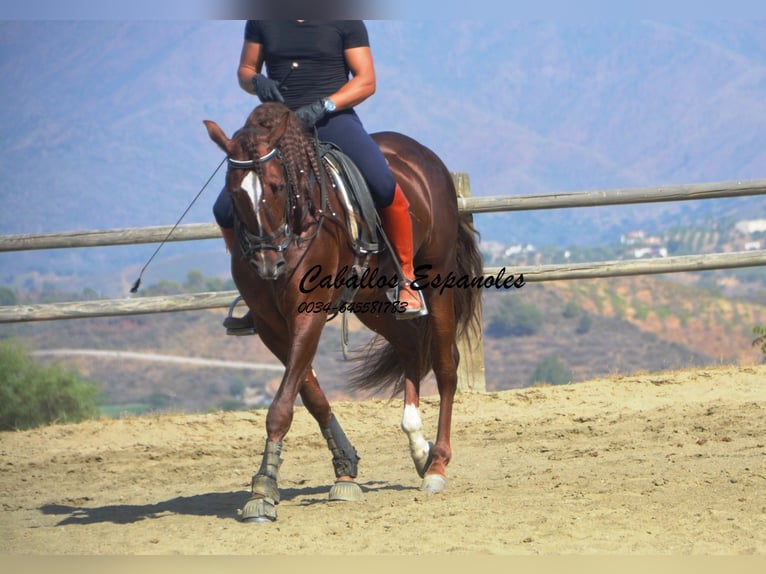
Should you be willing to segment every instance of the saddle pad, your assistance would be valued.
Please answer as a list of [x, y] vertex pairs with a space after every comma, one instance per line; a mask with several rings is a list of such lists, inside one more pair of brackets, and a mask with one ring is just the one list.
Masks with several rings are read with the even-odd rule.
[[339, 197], [347, 209], [349, 232], [356, 249], [366, 253], [378, 253], [380, 249], [378, 236], [379, 222], [378, 215], [368, 187], [359, 169], [347, 155], [331, 144], [321, 143], [320, 153], [326, 163]]

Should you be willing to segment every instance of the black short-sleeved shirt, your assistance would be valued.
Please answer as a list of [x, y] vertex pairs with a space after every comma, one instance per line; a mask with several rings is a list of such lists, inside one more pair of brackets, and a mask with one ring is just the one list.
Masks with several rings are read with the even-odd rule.
[[294, 69], [281, 89], [286, 104], [292, 109], [314, 102], [335, 92], [349, 80], [349, 71], [343, 54], [346, 49], [369, 46], [368, 34], [363, 21], [256, 21], [252, 20], [247, 22], [245, 29], [245, 41], [262, 44], [264, 60], [268, 76], [278, 82], [284, 80], [294, 61], [298, 63], [298, 68]]

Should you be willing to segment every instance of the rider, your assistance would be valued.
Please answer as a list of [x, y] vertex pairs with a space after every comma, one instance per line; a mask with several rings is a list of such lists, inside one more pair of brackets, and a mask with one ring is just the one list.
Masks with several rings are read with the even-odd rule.
[[[238, 71], [239, 86], [247, 92], [258, 96], [261, 101], [279, 101], [294, 111], [308, 126], [316, 128], [320, 140], [335, 144], [354, 161], [365, 178], [380, 216], [383, 228], [400, 262], [405, 278], [400, 283], [399, 301], [406, 304], [406, 316], [417, 316], [424, 311], [419, 294], [412, 289], [410, 282], [414, 280], [413, 257], [413, 236], [408, 201], [396, 181], [382, 153], [365, 129], [353, 108], [373, 94], [376, 88], [375, 70], [366, 27], [362, 21], [252, 21], [247, 21]], [[230, 196], [223, 190], [217, 199], [213, 211], [229, 250], [234, 246], [233, 209]], [[254, 333], [250, 311], [243, 318], [229, 317], [223, 322], [230, 334]], [[269, 75], [260, 73], [265, 62]]]

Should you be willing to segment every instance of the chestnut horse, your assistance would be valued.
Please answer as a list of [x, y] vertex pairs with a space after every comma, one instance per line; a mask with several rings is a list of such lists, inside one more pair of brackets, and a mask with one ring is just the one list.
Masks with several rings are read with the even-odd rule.
[[[252, 480], [252, 495], [242, 510], [242, 520], [256, 522], [275, 521], [279, 494], [277, 479], [283, 440], [291, 425], [297, 395], [318, 423], [332, 453], [336, 482], [330, 490], [330, 500], [356, 500], [362, 493], [356, 482], [358, 455], [338, 423], [311, 367], [328, 311], [337, 311], [351, 276], [349, 272], [363, 260], [369, 272], [351, 303], [340, 311], [354, 311], [362, 322], [378, 335], [352, 376], [355, 388], [404, 392], [404, 410], [401, 425], [409, 440], [410, 452], [425, 490], [438, 493], [446, 487], [446, 468], [451, 458], [450, 431], [459, 357], [455, 339], [476, 326], [476, 309], [481, 295], [477, 289], [429, 288], [431, 280], [442, 281], [451, 272], [458, 277], [482, 275], [482, 263], [471, 222], [458, 212], [455, 187], [448, 169], [433, 152], [407, 136], [391, 132], [373, 134], [410, 204], [418, 282], [430, 312], [427, 316], [397, 321], [398, 307], [387, 298], [387, 290], [399, 280], [389, 249], [377, 254], [361, 254], [349, 236], [348, 211], [329, 183], [326, 164], [317, 154], [316, 141], [295, 114], [279, 103], [265, 103], [255, 108], [242, 128], [229, 139], [215, 122], [204, 121], [210, 137], [229, 158], [225, 186], [233, 201], [239, 239], [232, 255], [232, 277], [252, 314], [256, 329], [263, 342], [285, 366], [285, 374], [269, 408], [266, 421], [267, 438], [260, 468]], [[437, 438], [433, 444], [425, 439], [419, 409], [420, 381], [433, 369], [440, 397]]]

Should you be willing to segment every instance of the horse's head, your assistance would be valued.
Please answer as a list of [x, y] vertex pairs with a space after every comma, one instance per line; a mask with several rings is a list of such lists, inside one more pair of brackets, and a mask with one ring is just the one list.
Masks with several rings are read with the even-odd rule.
[[237, 131], [230, 140], [216, 123], [208, 120], [204, 121], [211, 139], [227, 154], [228, 166], [225, 185], [232, 198], [240, 228], [238, 234], [243, 253], [264, 279], [277, 279], [285, 270], [286, 264], [284, 252], [299, 232], [301, 214], [299, 210], [299, 183], [303, 183], [305, 170], [283, 159], [293, 153], [295, 133], [302, 133], [302, 128], [296, 116], [281, 104], [262, 104], [251, 113], [244, 127]]

